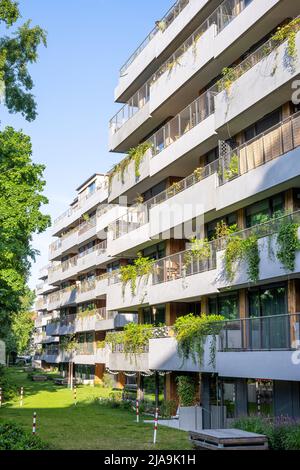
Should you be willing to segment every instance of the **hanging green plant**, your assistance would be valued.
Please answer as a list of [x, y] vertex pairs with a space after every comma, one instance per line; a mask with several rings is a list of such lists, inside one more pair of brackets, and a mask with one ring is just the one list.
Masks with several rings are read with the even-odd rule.
[[210, 259], [212, 253], [211, 249], [211, 245], [208, 239], [200, 239], [194, 238], [190, 240], [191, 246], [189, 250], [185, 252], [184, 257], [184, 263], [183, 268], [184, 266], [185, 271], [190, 267], [193, 262], [198, 261], [198, 262], [203, 261]]
[[125, 290], [128, 283], [130, 283], [131, 292], [132, 296], [136, 296], [137, 280], [139, 278], [146, 277], [147, 280], [153, 271], [154, 265], [154, 260], [147, 257], [143, 257], [139, 252], [138, 258], [134, 260], [133, 264], [129, 264], [121, 267], [120, 271], [120, 275], [122, 284], [122, 294], [124, 299], [125, 294]]
[[136, 178], [140, 178], [140, 166], [144, 156], [148, 149], [150, 149], [154, 146], [149, 142], [143, 142], [136, 147], [132, 148], [128, 151], [128, 155], [120, 162], [113, 167], [108, 176], [108, 184], [109, 192], [111, 192], [112, 182], [116, 174], [120, 180], [120, 177], [123, 185], [125, 182], [125, 173], [128, 168], [129, 164], [134, 160], [135, 168], [135, 174]]
[[233, 282], [235, 274], [235, 265], [245, 260], [248, 266], [247, 273], [249, 280], [253, 282], [257, 282], [259, 278], [259, 268], [260, 260], [258, 244], [258, 239], [256, 235], [252, 235], [245, 239], [238, 236], [230, 236], [226, 243], [225, 253], [224, 257], [226, 278], [229, 282]]
[[287, 270], [291, 271], [295, 270], [296, 253], [300, 248], [300, 243], [298, 237], [298, 232], [299, 224], [294, 222], [288, 222], [284, 219], [279, 226], [279, 230], [277, 236], [277, 258]]
[[235, 178], [239, 175], [239, 159], [238, 155], [234, 154], [231, 157], [229, 164], [227, 169], [224, 169], [224, 176], [225, 180], [229, 181]]
[[177, 318], [174, 327], [178, 344], [178, 353], [184, 362], [190, 358], [192, 358], [195, 363], [202, 365], [203, 361], [205, 343], [208, 336], [212, 336], [212, 340], [210, 346], [210, 365], [215, 366], [216, 348], [216, 339], [223, 327], [224, 316], [216, 315], [207, 315], [195, 316], [192, 314], [191, 314]]
[[113, 352], [116, 351], [118, 345], [122, 345], [122, 349], [125, 355], [138, 355], [144, 353], [152, 336], [153, 329], [153, 325], [144, 324], [128, 323], [124, 328], [123, 332], [111, 333], [107, 333], [105, 342], [111, 346]]
[[287, 40], [287, 52], [289, 57], [293, 63], [297, 59], [296, 36], [300, 29], [300, 18], [296, 18], [287, 24], [278, 28], [276, 32], [271, 39], [276, 43], [280, 44]]
[[136, 178], [140, 178], [140, 166], [143, 159], [147, 151], [153, 147], [151, 143], [149, 142], [144, 142], [135, 147], [136, 148], [131, 148], [128, 153], [130, 161], [134, 160], [135, 164], [135, 174]]
[[217, 87], [219, 92], [226, 91], [227, 95], [229, 95], [233, 83], [239, 78], [240, 74], [237, 68], [236, 68], [227, 67], [223, 68], [221, 73], [222, 77], [217, 83]]
[[198, 167], [200, 168], [196, 168], [193, 173], [194, 177], [195, 177], [196, 181], [199, 181], [203, 179], [204, 175], [204, 167]]
[[60, 338], [60, 346], [61, 350], [65, 352], [72, 353], [76, 352], [79, 346], [78, 342], [75, 335], [71, 335], [73, 336], [65, 336]]

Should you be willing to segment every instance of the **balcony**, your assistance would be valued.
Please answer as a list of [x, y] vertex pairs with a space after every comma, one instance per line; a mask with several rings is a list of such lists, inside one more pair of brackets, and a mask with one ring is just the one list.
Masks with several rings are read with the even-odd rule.
[[60, 291], [56, 291], [48, 295], [48, 305], [47, 307], [48, 311], [52, 311], [57, 310], [60, 306], [61, 295]]
[[53, 236], [58, 236], [64, 230], [79, 220], [82, 215], [90, 210], [97, 205], [104, 201], [107, 197], [107, 183], [105, 178], [102, 183], [97, 184], [94, 189], [94, 190], [87, 193], [80, 197], [80, 199], [66, 211], [55, 220], [53, 226]]
[[135, 355], [130, 355], [125, 353], [122, 344], [115, 346], [112, 352], [108, 353], [107, 365], [108, 369], [112, 371], [138, 372], [149, 371], [149, 350], [148, 345], [145, 349], [143, 353]]
[[103, 315], [102, 319], [98, 319], [96, 323], [95, 330], [98, 331], [107, 331], [124, 328], [128, 323], [138, 323], [138, 314], [120, 314], [117, 312], [111, 312], [106, 310], [105, 315]]
[[137, 190], [137, 185], [149, 177], [149, 167], [152, 154], [149, 148], [144, 155], [140, 163], [139, 170], [139, 176], [136, 176], [135, 162], [131, 161], [122, 176], [118, 173], [112, 177], [110, 186], [109, 191], [109, 202], [114, 201], [120, 196], [126, 192], [128, 196], [128, 191], [134, 187], [133, 192], [135, 197]]
[[177, 0], [174, 4], [163, 17], [160, 21], [160, 28], [158, 24], [147, 36], [134, 52], [120, 69], [120, 75], [121, 77], [125, 75], [128, 69], [153, 39], [157, 35], [161, 37], [163, 35], [158, 33], [164, 33], [169, 27], [173, 22], [180, 14], [187, 5], [189, 4], [190, 0]]
[[77, 301], [78, 290], [76, 286], [72, 285], [60, 291], [60, 307], [72, 306], [76, 305]]
[[[199, 79], [207, 82], [207, 76], [216, 75], [218, 71], [213, 63], [215, 38], [225, 28], [238, 16], [243, 13], [245, 8], [251, 3], [243, 0], [225, 0], [183, 43], [159, 68], [150, 78], [128, 101], [123, 107], [110, 121], [110, 130], [111, 134], [110, 149], [116, 151], [125, 151], [132, 147], [154, 128], [158, 125], [166, 115], [176, 113], [186, 102], [197, 95]], [[236, 60], [236, 55], [227, 60]], [[168, 100], [167, 109], [162, 110], [162, 104], [165, 108]], [[117, 136], [123, 126], [124, 130]], [[208, 72], [208, 64], [211, 70]], [[221, 67], [227, 65], [223, 63]], [[126, 124], [133, 121], [130, 125]], [[172, 74], [172, 80], [169, 79]], [[146, 111], [142, 111], [145, 107]]]
[[110, 256], [116, 256], [122, 253], [129, 253], [131, 250], [136, 251], [137, 246], [145, 245], [150, 242], [148, 220], [148, 212], [147, 207], [143, 204], [139, 204], [139, 205], [128, 208], [127, 213], [113, 223], [109, 227], [109, 243], [108, 248]]
[[97, 218], [98, 217], [94, 216], [80, 224], [78, 231], [78, 244], [81, 244], [88, 241], [96, 236], [96, 232]]
[[[300, 72], [300, 63], [299, 59], [292, 65], [288, 63], [287, 52], [287, 42], [284, 42], [280, 45], [271, 39], [246, 58], [245, 60], [232, 70], [232, 74], [235, 78], [231, 85], [229, 90], [224, 89], [225, 85], [221, 83], [215, 87], [216, 128], [221, 132], [226, 130], [229, 123], [232, 135], [236, 134], [250, 122], [254, 122], [265, 114], [265, 109], [275, 109], [280, 106], [283, 102], [288, 102], [291, 98], [291, 82], [296, 79]], [[296, 51], [298, 58], [300, 53], [300, 31], [296, 36]], [[244, 93], [243, 90], [251, 90], [251, 93]]]
[[81, 312], [83, 313], [77, 315], [76, 317], [75, 326], [75, 331], [78, 332], [83, 332], [96, 331], [96, 326], [102, 319], [107, 317], [107, 312], [106, 308], [100, 308], [90, 312]]
[[96, 298], [96, 278], [89, 280], [81, 282], [77, 290], [78, 290], [77, 295], [76, 302], [79, 303], [83, 303], [91, 300]]
[[78, 273], [87, 272], [94, 268], [104, 266], [108, 260], [107, 247], [107, 240], [104, 241], [96, 245], [82, 253], [78, 255], [77, 265], [77, 269]]
[[300, 314], [281, 315], [275, 315], [267, 317], [254, 317], [226, 322], [220, 336], [219, 346], [219, 350], [217, 354], [217, 367], [220, 374], [227, 377], [263, 378], [267, 377], [271, 380], [278, 380], [299, 381], [300, 375], [298, 362], [300, 338]]
[[60, 282], [62, 278], [62, 271], [60, 263], [55, 265], [51, 265], [48, 270], [48, 280], [49, 284], [54, 285]]

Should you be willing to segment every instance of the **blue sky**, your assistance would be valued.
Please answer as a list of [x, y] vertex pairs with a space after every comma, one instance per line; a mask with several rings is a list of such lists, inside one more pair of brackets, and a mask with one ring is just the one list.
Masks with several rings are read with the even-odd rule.
[[[54, 218], [64, 211], [72, 199], [79, 184], [95, 172], [106, 172], [121, 156], [108, 153], [108, 121], [121, 106], [113, 102], [113, 94], [118, 78], [118, 72], [120, 67], [153, 27], [156, 20], [160, 18], [172, 4], [172, 0], [20, 0], [19, 4], [24, 19], [32, 18], [33, 24], [39, 24], [48, 31], [48, 49], [41, 49], [39, 61], [31, 68], [35, 86], [34, 93], [37, 99], [39, 116], [34, 123], [28, 123], [20, 116], [10, 115], [1, 109], [1, 125], [14, 125], [31, 136], [33, 145], [33, 160], [46, 165], [45, 177], [47, 182], [45, 193], [49, 200], [49, 204], [45, 210]], [[34, 237], [34, 247], [40, 250], [41, 254], [33, 268], [29, 286], [34, 287], [37, 281], [37, 270], [48, 262], [48, 246], [51, 238], [49, 230], [47, 233]]]

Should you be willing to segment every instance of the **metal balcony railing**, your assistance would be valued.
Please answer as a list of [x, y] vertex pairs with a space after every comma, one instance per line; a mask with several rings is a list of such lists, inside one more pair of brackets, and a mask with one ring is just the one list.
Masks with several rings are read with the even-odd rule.
[[152, 144], [152, 155], [154, 156], [158, 154], [163, 150], [168, 147], [200, 123], [209, 117], [209, 116], [215, 112], [214, 95], [209, 91], [203, 94], [194, 101], [172, 119], [147, 140]]
[[198, 40], [212, 25], [216, 25], [218, 34], [235, 18], [253, 1], [251, 0], [225, 0], [194, 32], [161, 66], [139, 90], [130, 99], [110, 121], [110, 128], [113, 134], [115, 133], [144, 106], [150, 100], [150, 87], [157, 79], [167, 71], [172, 69], [174, 64], [178, 63], [183, 54], [190, 48], [195, 46]]
[[148, 216], [148, 211], [145, 205], [142, 204], [137, 206], [129, 208], [126, 214], [125, 214], [115, 221], [109, 226], [109, 230], [111, 230], [113, 235], [113, 239], [115, 240], [139, 228], [144, 225], [149, 221]]
[[214, 241], [210, 243], [210, 256], [206, 259], [195, 259], [190, 262], [190, 249], [164, 258], [159, 260], [155, 263], [152, 277], [154, 285], [172, 281], [215, 269], [216, 269], [216, 246]]
[[275, 314], [271, 316], [252, 317], [250, 318], [233, 320], [224, 322], [222, 330], [219, 336], [219, 350], [223, 352], [230, 351], [250, 351], [293, 350], [299, 349], [300, 345], [300, 313], [294, 314]]
[[121, 68], [120, 71], [121, 78], [126, 72], [129, 67], [152, 40], [160, 30], [163, 32], [169, 27], [178, 16], [181, 12], [188, 4], [190, 0], [178, 0], [168, 11], [155, 27], [147, 36], [144, 40], [138, 47]]
[[219, 181], [221, 185], [226, 183], [270, 161], [291, 151], [300, 146], [300, 112], [282, 121], [270, 129], [228, 153], [220, 162], [221, 166], [219, 174], [220, 176]]

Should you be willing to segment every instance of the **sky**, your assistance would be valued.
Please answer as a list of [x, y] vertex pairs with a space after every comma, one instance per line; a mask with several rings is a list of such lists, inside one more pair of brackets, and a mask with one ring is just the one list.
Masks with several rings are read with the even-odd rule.
[[[66, 210], [68, 205], [74, 197], [76, 188], [94, 173], [105, 173], [120, 159], [120, 155], [108, 152], [108, 121], [122, 106], [114, 101], [114, 89], [117, 84], [120, 68], [127, 59], [152, 29], [156, 20], [160, 19], [175, 1], [169, 0], [18, 0], [23, 20], [32, 19], [32, 23], [42, 26], [48, 33], [48, 48], [40, 48], [39, 61], [30, 68], [35, 85], [34, 92], [38, 106], [38, 118], [32, 123], [27, 123], [21, 115], [11, 115], [1, 108], [1, 126], [11, 125], [22, 130], [31, 137], [33, 146], [33, 161], [47, 165], [44, 175], [47, 183], [45, 193], [50, 203], [43, 209], [54, 219]], [[51, 229], [42, 234], [33, 236], [33, 245], [41, 254], [33, 265], [29, 282], [31, 289], [37, 285], [39, 269], [48, 263], [48, 247], [51, 241]]]

